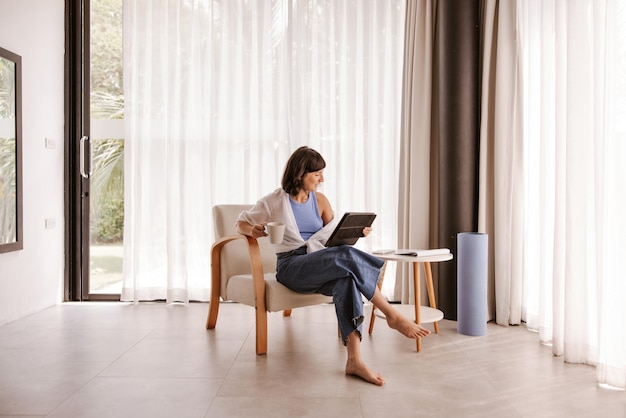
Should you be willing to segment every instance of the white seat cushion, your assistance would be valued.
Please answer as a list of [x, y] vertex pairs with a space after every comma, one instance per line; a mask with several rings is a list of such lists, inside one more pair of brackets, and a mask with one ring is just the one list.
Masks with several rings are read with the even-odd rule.
[[[331, 303], [333, 298], [319, 294], [303, 294], [292, 291], [280, 283], [276, 281], [275, 273], [264, 273], [266, 288], [266, 310], [272, 312], [276, 312], [288, 309], [324, 303]], [[226, 288], [226, 295], [228, 295], [228, 299], [252, 306], [255, 306], [252, 278], [251, 274], [233, 275], [228, 281]]]

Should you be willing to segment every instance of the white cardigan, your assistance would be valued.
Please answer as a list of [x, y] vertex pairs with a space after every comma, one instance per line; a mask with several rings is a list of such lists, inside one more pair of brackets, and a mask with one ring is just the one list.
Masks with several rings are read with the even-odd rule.
[[254, 207], [239, 214], [236, 222], [243, 221], [253, 225], [274, 221], [283, 222], [285, 225], [285, 230], [283, 242], [279, 244], [274, 244], [274, 248], [276, 253], [291, 251], [306, 245], [308, 253], [325, 248], [325, 243], [334, 229], [337, 223], [335, 218], [321, 229], [314, 234], [306, 241], [302, 240], [289, 200], [289, 194], [280, 188], [265, 196], [258, 200]]

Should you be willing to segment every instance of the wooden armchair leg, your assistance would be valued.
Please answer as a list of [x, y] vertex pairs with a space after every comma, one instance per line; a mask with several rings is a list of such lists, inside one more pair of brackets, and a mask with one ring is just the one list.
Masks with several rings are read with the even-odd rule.
[[256, 308], [256, 351], [257, 355], [267, 354], [267, 311]]
[[216, 325], [219, 308], [219, 303], [216, 303], [210, 302], [208, 317], [207, 318], [206, 329], [214, 329]]
[[211, 299], [209, 305], [209, 311], [206, 324], [206, 329], [214, 329], [216, 325], [219, 309], [220, 302], [220, 298], [219, 293], [216, 294], [212, 291]]

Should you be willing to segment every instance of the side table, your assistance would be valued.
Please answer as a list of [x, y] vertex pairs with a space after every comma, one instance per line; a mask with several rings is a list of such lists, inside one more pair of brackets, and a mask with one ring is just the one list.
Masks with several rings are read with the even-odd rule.
[[[414, 291], [414, 302], [413, 309], [415, 316], [415, 323], [419, 324], [426, 323], [433, 323], [435, 333], [438, 333], [438, 321], [443, 319], [443, 312], [437, 309], [435, 297], [431, 266], [431, 262], [443, 262], [451, 260], [453, 257], [452, 253], [432, 255], [414, 256], [402, 255], [392, 252], [387, 254], [373, 253], [372, 254], [386, 261], [407, 262], [412, 263]], [[430, 306], [421, 306], [420, 302], [421, 298], [420, 275], [420, 264], [424, 264], [429, 303]], [[370, 321], [369, 334], [373, 334], [373, 328], [376, 316], [384, 319], [384, 314], [378, 310], [373, 305]], [[416, 338], [416, 348], [418, 352], [421, 350], [421, 338]], [[383, 269], [378, 285], [381, 289], [385, 273]], [[408, 252], [413, 251], [418, 252], [418, 250], [402, 250], [402, 252]], [[412, 305], [403, 305], [408, 307]], [[386, 264], [383, 268], [385, 270]]]

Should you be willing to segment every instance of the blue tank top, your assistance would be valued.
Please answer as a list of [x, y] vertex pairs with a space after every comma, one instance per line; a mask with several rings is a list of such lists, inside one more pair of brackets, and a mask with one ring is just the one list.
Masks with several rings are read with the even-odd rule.
[[306, 242], [312, 235], [323, 227], [323, 222], [319, 213], [316, 196], [314, 192], [310, 192], [309, 199], [303, 203], [299, 203], [295, 201], [290, 197], [290, 201], [293, 213], [301, 236]]

